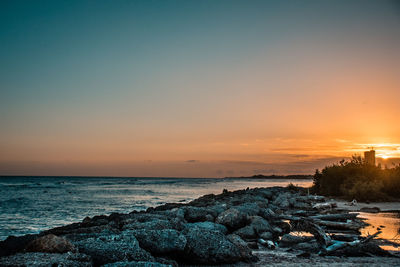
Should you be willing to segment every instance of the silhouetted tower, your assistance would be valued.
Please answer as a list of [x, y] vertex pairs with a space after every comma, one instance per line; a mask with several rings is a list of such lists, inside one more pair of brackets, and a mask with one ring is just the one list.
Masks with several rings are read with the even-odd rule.
[[375, 165], [375, 150], [371, 149], [373, 150], [367, 151], [364, 152], [365, 163], [368, 165], [376, 166]]

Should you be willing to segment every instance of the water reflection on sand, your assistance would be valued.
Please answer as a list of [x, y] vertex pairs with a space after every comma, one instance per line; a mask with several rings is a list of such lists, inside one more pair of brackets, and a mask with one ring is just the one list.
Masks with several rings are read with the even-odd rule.
[[400, 212], [390, 212], [370, 213], [360, 212], [359, 215], [360, 218], [364, 218], [369, 225], [361, 229], [362, 236], [367, 236], [373, 234], [380, 229], [381, 233], [377, 237], [388, 240], [394, 243], [393, 245], [388, 245], [380, 246], [384, 249], [400, 252]]

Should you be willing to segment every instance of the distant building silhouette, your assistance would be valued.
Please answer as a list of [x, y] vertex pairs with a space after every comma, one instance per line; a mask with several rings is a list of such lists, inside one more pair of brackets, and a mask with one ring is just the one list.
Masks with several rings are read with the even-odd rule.
[[365, 151], [364, 154], [365, 163], [368, 165], [371, 165], [375, 166], [375, 150], [371, 150], [369, 151]]

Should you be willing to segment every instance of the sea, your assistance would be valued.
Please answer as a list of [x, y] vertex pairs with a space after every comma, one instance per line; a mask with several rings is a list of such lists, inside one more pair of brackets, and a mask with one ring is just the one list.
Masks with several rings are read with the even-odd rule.
[[134, 210], [143, 210], [166, 203], [175, 202], [185, 203], [206, 194], [219, 194], [225, 189], [230, 191], [248, 188], [279, 186], [286, 186], [290, 183], [299, 186], [307, 187], [312, 184], [312, 180], [294, 179], [286, 179], [206, 178], [133, 178], [101, 177], [0, 177], [0, 241], [11, 235], [17, 236], [38, 233], [43, 230], [81, 221], [87, 216], [91, 217], [97, 215], [108, 215], [115, 212], [122, 213], [128, 213]]

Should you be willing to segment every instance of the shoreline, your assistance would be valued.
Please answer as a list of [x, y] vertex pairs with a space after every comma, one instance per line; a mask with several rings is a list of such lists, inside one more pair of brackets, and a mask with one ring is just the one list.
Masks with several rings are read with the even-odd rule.
[[399, 200], [387, 202], [368, 202], [370, 203], [362, 202], [358, 202], [354, 205], [350, 205], [349, 206], [350, 202], [344, 200], [338, 199], [333, 200], [337, 203], [338, 207], [338, 208], [343, 209], [354, 212], [368, 212], [369, 208], [373, 214], [373, 208], [378, 208], [377, 212], [386, 213], [394, 212], [400, 213], [400, 202]]
[[[381, 264], [393, 265], [393, 262], [400, 264], [400, 260], [384, 250], [373, 239], [364, 237], [358, 232], [365, 224], [350, 210], [342, 210], [343, 203], [333, 204], [326, 197], [307, 195], [305, 188], [281, 187], [270, 187], [239, 190], [230, 192], [226, 190], [217, 195], [211, 194], [205, 195], [187, 203], [169, 203], [139, 212], [133, 211], [127, 214], [115, 213], [108, 216], [102, 215], [85, 218], [81, 223], [75, 223], [43, 231], [39, 234], [8, 238], [0, 243], [0, 266], [29, 265], [33, 262], [41, 262], [45, 265], [60, 264], [67, 266], [167, 266], [218, 265], [234, 264], [238, 266], [262, 266], [269, 262], [274, 266], [296, 264], [326, 264], [354, 262], [356, 258], [338, 258], [344, 256], [358, 255], [359, 262], [365, 262], [365, 256], [375, 255], [372, 259]], [[296, 235], [302, 232], [310, 232], [312, 235]], [[354, 245], [338, 247], [348, 243]]]

